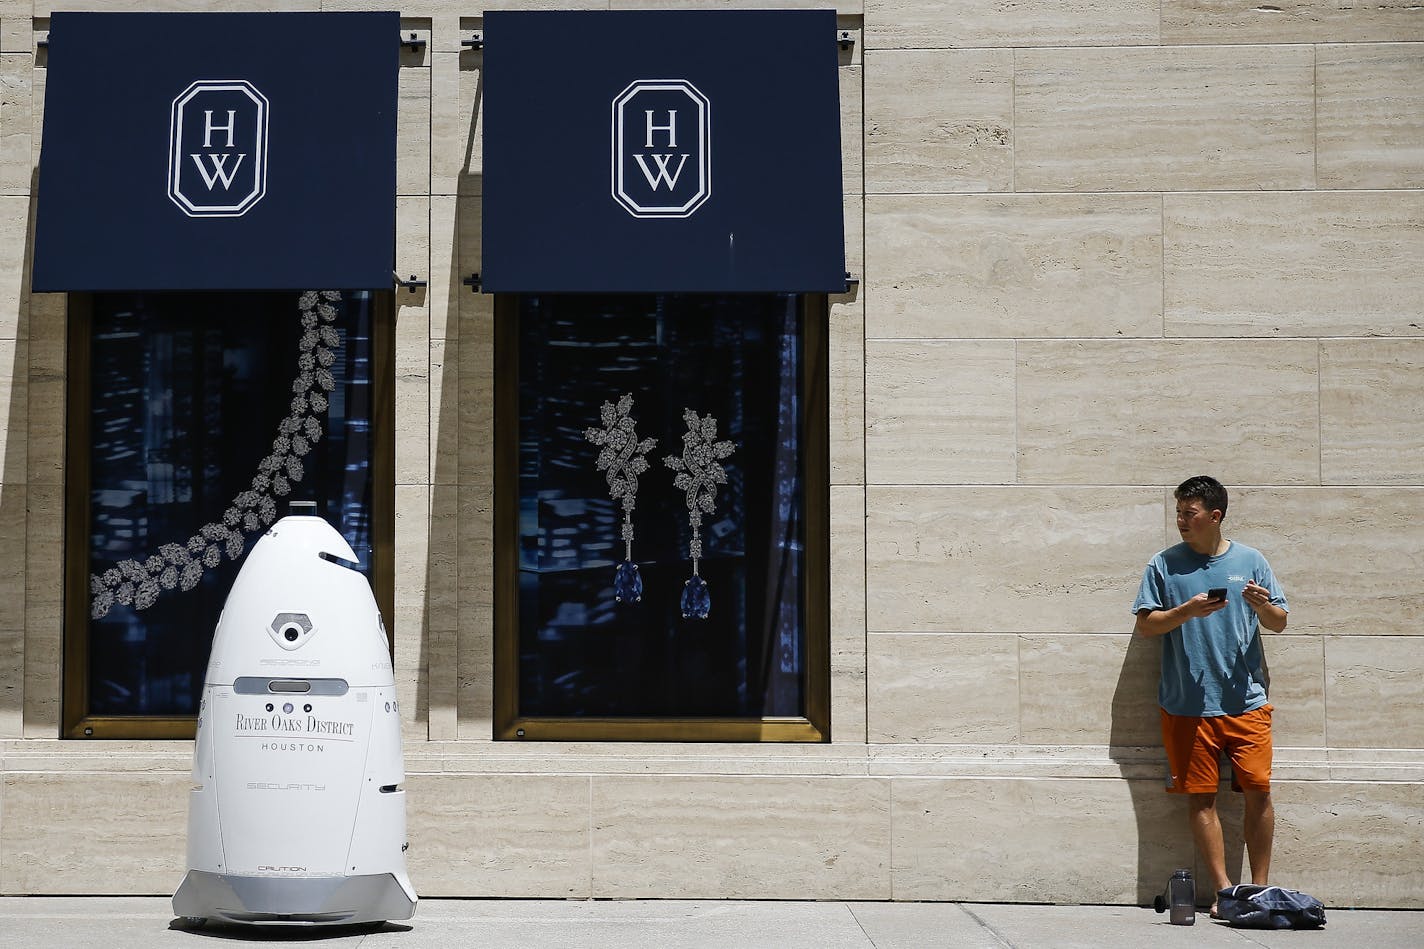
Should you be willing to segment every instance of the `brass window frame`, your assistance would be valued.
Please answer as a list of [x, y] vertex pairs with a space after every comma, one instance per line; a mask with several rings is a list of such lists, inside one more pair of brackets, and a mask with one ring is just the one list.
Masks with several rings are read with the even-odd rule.
[[[89, 559], [88, 542], [90, 518], [89, 418], [92, 401], [92, 348], [93, 293], [71, 293], [67, 295], [66, 358], [66, 439], [64, 481], [64, 607], [61, 737], [73, 739], [192, 740], [196, 733], [196, 716], [105, 716], [88, 714], [89, 669]], [[393, 290], [374, 293], [372, 304], [372, 417], [371, 424], [373, 503], [371, 526], [374, 591], [394, 651], [394, 550], [395, 494], [394, 473], [395, 307]]]
[[745, 718], [638, 717], [614, 718], [531, 717], [519, 715], [518, 519], [519, 363], [519, 294], [495, 295], [494, 350], [494, 691], [493, 737], [497, 740], [819, 743], [831, 741], [830, 700], [830, 564], [829, 365], [829, 301], [825, 294], [798, 294], [804, 345], [801, 384], [805, 460], [806, 569], [802, 578], [805, 609], [805, 716]]

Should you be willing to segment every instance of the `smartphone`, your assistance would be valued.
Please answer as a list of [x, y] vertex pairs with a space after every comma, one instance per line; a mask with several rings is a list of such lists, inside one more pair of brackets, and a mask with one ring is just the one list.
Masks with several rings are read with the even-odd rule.
[[1222, 601], [1226, 599], [1227, 595], [1227, 588], [1213, 588], [1208, 591], [1209, 599], [1213, 601]]

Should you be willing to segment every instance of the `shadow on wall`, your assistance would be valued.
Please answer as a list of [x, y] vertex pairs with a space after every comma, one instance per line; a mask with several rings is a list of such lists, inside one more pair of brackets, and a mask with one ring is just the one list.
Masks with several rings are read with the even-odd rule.
[[[25, 667], [25, 615], [26, 611], [28, 511], [30, 506], [30, 409], [32, 401], [30, 320], [31, 280], [37, 170], [31, 169], [22, 261], [14, 312], [0, 312], [0, 545], [8, 554], [0, 559], [0, 739], [23, 736], [23, 682]], [[16, 275], [6, 274], [7, 281]]]
[[[466, 47], [458, 55], [461, 138], [459, 154], [445, 155], [441, 162], [458, 161], [452, 218], [431, 214], [430, 381], [430, 496], [422, 629], [421, 714], [427, 716], [430, 740], [490, 739], [492, 692], [493, 434], [493, 296], [481, 293], [483, 185], [481, 131], [484, 84], [483, 52]], [[460, 34], [484, 29], [482, 17], [460, 17]], [[453, 228], [453, 233], [436, 234], [435, 228]], [[435, 249], [448, 246], [448, 258]], [[432, 149], [449, 143], [432, 140]]]
[[1141, 906], [1151, 905], [1154, 897], [1162, 892], [1173, 869], [1194, 868], [1194, 877], [1201, 879], [1201, 868], [1195, 866], [1194, 847], [1187, 822], [1185, 798], [1165, 793], [1166, 766], [1161, 744], [1157, 691], [1162, 643], [1134, 635], [1128, 635], [1111, 709], [1110, 756], [1117, 763], [1130, 792], [1137, 844], [1136, 901]]
[[0, 558], [0, 739], [20, 737], [22, 733], [24, 602], [25, 583], [26, 491], [26, 403], [28, 364], [25, 347], [12, 339], [0, 339], [0, 494], [0, 543], [9, 551], [21, 551]]

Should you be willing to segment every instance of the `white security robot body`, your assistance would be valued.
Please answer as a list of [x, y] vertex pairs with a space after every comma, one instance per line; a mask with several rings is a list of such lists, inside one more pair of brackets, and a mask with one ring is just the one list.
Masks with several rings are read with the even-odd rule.
[[287, 516], [274, 525], [250, 551], [228, 597], [215, 634], [200, 710], [189, 811], [188, 872], [173, 899], [175, 915], [253, 923], [342, 924], [411, 918], [417, 901], [405, 868], [406, 824], [399, 714], [385, 629], [367, 580], [350, 566], [357, 558], [342, 536], [319, 516]]

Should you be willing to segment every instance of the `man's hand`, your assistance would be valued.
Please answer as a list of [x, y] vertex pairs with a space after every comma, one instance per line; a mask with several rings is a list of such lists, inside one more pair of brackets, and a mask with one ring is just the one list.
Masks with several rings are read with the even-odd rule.
[[1227, 599], [1211, 599], [1207, 593], [1199, 593], [1181, 605], [1186, 611], [1185, 618], [1198, 618], [1207, 616], [1224, 609], [1227, 605]]
[[1154, 637], [1163, 635], [1183, 625], [1187, 620], [1207, 616], [1225, 608], [1227, 604], [1226, 600], [1213, 600], [1205, 593], [1200, 593], [1176, 607], [1166, 610], [1142, 611], [1138, 613], [1135, 630], [1138, 635], [1146, 637]]
[[1258, 612], [1264, 606], [1270, 604], [1270, 594], [1268, 589], [1253, 582], [1248, 582], [1243, 590], [1243, 597], [1251, 608]]
[[1271, 603], [1269, 589], [1249, 581], [1242, 592], [1243, 598], [1257, 616], [1262, 626], [1274, 632], [1281, 632], [1285, 629], [1288, 615], [1284, 610]]

